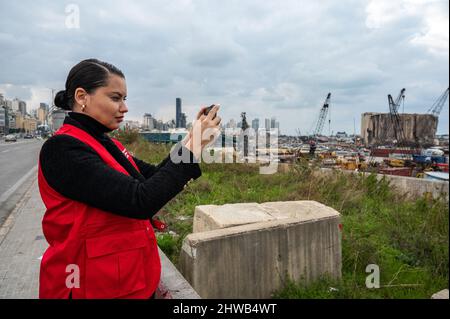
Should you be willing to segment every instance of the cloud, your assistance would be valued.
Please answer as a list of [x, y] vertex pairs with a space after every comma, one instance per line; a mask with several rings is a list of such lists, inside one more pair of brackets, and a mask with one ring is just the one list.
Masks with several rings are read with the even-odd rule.
[[[241, 112], [246, 110], [248, 119], [277, 117], [283, 133], [295, 134], [297, 127], [304, 133], [314, 123], [327, 93], [332, 92], [330, 108], [332, 130], [353, 132], [355, 119], [358, 132], [361, 113], [369, 111], [388, 112], [387, 94], [396, 95], [402, 87], [406, 88], [405, 112], [425, 112], [448, 85], [448, 1], [396, 0], [301, 1], [297, 0], [271, 1], [153, 1], [78, 1], [80, 28], [67, 28], [66, 4], [42, 0], [2, 3], [2, 18], [0, 22], [0, 91], [10, 98], [17, 96], [30, 102], [29, 108], [38, 107], [39, 98], [48, 103], [51, 95], [51, 88], [62, 89], [69, 69], [82, 59], [94, 57], [113, 63], [124, 71], [127, 80], [129, 112], [127, 118], [140, 120], [146, 112], [168, 119], [175, 116], [175, 97], [181, 97], [188, 120], [194, 117], [200, 104], [221, 103], [223, 120], [238, 119]], [[448, 106], [444, 106], [439, 123], [439, 132], [448, 132]]]

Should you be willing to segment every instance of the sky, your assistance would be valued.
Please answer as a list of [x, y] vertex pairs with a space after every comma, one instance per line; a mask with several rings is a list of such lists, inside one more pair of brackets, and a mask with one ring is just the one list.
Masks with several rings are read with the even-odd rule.
[[[188, 121], [192, 121], [201, 105], [221, 104], [220, 113], [224, 123], [232, 119], [239, 121], [241, 112], [246, 112], [248, 122], [257, 117], [263, 124], [265, 118], [277, 117], [282, 134], [312, 133], [327, 94], [331, 92], [329, 114], [322, 133], [327, 134], [342, 131], [360, 133], [361, 114], [365, 112], [389, 112], [387, 94], [396, 97], [402, 88], [406, 88], [405, 100], [399, 111], [407, 113], [425, 113], [449, 85], [449, 2], [437, 0], [293, 0], [271, 1], [246, 0], [208, 1], [181, 0], [163, 1], [14, 1], [0, 0], [0, 92], [10, 99], [17, 97], [26, 101], [28, 109], [38, 108], [40, 102], [51, 103], [51, 88], [57, 91], [63, 89], [68, 72], [78, 62], [87, 58], [97, 58], [113, 64], [125, 73], [128, 92], [128, 109], [125, 119], [142, 121], [143, 113], [150, 113], [157, 118], [167, 121], [175, 117], [175, 99], [181, 96]], [[449, 134], [449, 104], [448, 99], [439, 117], [438, 134]]]

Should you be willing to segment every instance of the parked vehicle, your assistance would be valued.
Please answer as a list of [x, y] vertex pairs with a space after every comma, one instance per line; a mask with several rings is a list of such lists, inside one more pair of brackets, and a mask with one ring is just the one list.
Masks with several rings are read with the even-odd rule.
[[13, 142], [17, 141], [17, 139], [15, 135], [13, 134], [8, 134], [10, 135], [6, 135], [5, 138], [5, 142]]
[[442, 156], [444, 155], [444, 151], [440, 150], [442, 149], [434, 148], [430, 148], [423, 151], [422, 155], [429, 156]]

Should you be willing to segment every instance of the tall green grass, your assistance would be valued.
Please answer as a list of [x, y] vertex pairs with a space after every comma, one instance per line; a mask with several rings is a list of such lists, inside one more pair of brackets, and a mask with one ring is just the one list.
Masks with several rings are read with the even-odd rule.
[[[350, 175], [337, 171], [328, 175], [316, 174], [317, 169], [304, 161], [297, 164], [292, 172], [260, 176], [258, 166], [243, 164], [201, 164], [202, 176], [166, 205], [159, 214], [176, 236], [166, 233], [159, 236], [158, 242], [161, 248], [176, 265], [182, 242], [186, 235], [192, 231], [192, 219], [195, 206], [207, 204], [301, 200], [315, 200], [335, 209], [341, 213], [343, 226], [342, 241], [342, 279], [338, 281], [327, 278], [323, 278], [305, 287], [301, 282], [296, 283], [286, 278], [284, 289], [273, 293], [275, 298], [429, 298], [434, 292], [448, 287], [448, 271], [449, 267], [448, 248], [449, 208], [445, 197], [435, 199], [424, 197], [409, 200], [392, 188], [387, 179], [377, 180], [376, 176]], [[156, 145], [145, 142], [138, 137], [126, 146], [138, 157], [152, 163], [157, 163], [168, 154], [170, 147], [166, 145]], [[368, 289], [365, 284], [367, 275], [366, 268], [370, 264], [377, 264], [380, 269], [380, 289]]]

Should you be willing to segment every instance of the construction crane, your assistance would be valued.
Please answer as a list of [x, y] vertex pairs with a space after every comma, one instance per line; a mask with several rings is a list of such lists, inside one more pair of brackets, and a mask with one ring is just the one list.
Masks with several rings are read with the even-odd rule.
[[396, 139], [397, 143], [400, 143], [404, 141], [404, 136], [403, 129], [400, 117], [398, 113], [398, 107], [400, 103], [400, 99], [404, 98], [404, 89], [403, 88], [398, 98], [397, 98], [395, 102], [390, 94], [388, 94], [388, 98], [390, 113], [390, 117], [395, 139]]
[[427, 114], [431, 114], [437, 117], [439, 117], [440, 113], [442, 110], [443, 106], [445, 103], [448, 97], [449, 93], [449, 88], [447, 88], [444, 92], [432, 105], [427, 112]]
[[402, 100], [404, 104], [405, 94], [406, 89], [404, 87], [400, 92], [398, 96], [397, 97], [394, 102], [395, 110], [397, 113], [399, 109], [401, 103], [400, 103]]
[[321, 134], [324, 124], [326, 118], [328, 113], [331, 94], [329, 92], [324, 103], [320, 111], [319, 118], [317, 122], [316, 127], [313, 133], [314, 136], [317, 136]]

